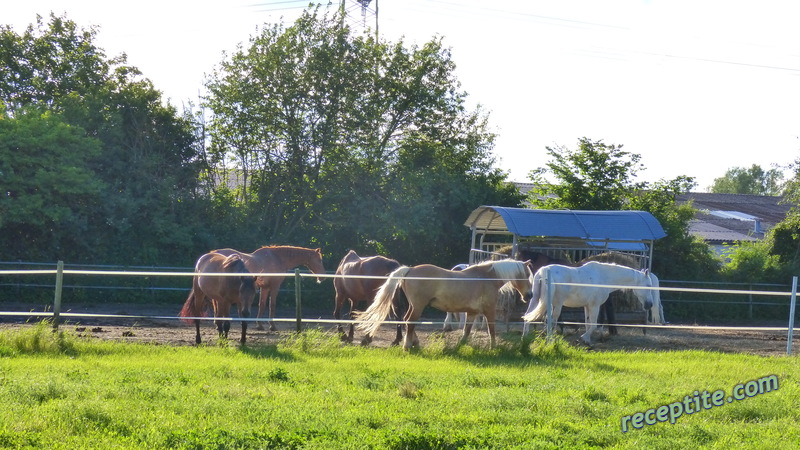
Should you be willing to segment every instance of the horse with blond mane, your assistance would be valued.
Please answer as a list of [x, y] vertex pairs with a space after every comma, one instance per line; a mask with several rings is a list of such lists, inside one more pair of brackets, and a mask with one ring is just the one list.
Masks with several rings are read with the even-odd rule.
[[409, 307], [404, 319], [406, 328], [406, 334], [403, 347], [407, 350], [419, 345], [414, 322], [419, 319], [425, 307], [431, 306], [445, 312], [467, 312], [467, 319], [461, 341], [468, 339], [472, 326], [472, 322], [478, 314], [483, 314], [487, 320], [490, 346], [495, 346], [495, 316], [496, 304], [501, 291], [512, 290], [518, 291], [526, 301], [532, 297], [532, 280], [533, 276], [527, 263], [514, 260], [503, 260], [486, 262], [470, 266], [462, 271], [455, 271], [428, 264], [411, 267], [403, 266], [392, 272], [377, 294], [374, 301], [366, 311], [357, 315], [358, 328], [372, 337], [391, 311], [396, 289], [402, 289], [407, 299]]

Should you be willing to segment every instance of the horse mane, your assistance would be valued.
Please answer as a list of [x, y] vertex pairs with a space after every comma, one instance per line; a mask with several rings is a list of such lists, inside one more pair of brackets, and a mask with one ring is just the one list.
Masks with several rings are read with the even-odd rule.
[[239, 254], [231, 254], [225, 258], [222, 264], [222, 268], [227, 270], [232, 269], [238, 272], [246, 271], [244, 267], [244, 263], [241, 258]]
[[525, 273], [525, 263], [514, 259], [503, 259], [505, 260], [493, 261], [486, 261], [472, 265], [471, 267], [487, 267], [491, 266], [497, 274], [497, 277], [508, 280], [522, 277], [526, 278]]
[[580, 261], [579, 264], [583, 264], [591, 261], [614, 264], [624, 266], [635, 269], [638, 269], [640, 265], [638, 260], [634, 257], [628, 254], [613, 251], [611, 252], [607, 252], [587, 257]]
[[257, 250], [262, 250], [266, 249], [281, 254], [293, 255], [298, 253], [303, 254], [313, 253], [315, 252], [321, 254], [321, 248], [313, 249], [296, 246], [284, 245], [268, 245], [266, 246], [262, 246]]

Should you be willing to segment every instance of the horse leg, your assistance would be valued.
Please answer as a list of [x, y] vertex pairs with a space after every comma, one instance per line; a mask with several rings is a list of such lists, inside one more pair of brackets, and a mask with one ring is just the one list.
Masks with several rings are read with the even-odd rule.
[[[263, 317], [266, 306], [267, 297], [269, 293], [269, 285], [262, 285], [259, 290], [259, 298], [258, 309], [256, 317], [257, 319], [261, 319]], [[263, 331], [264, 327], [263, 322], [258, 321], [256, 327], [258, 330]]]
[[[246, 319], [250, 317], [250, 313], [249, 308], [245, 309], [239, 304], [239, 317], [242, 319]], [[242, 320], [242, 325], [241, 344], [245, 344], [246, 340], [247, 326], [247, 320]]]
[[487, 329], [490, 340], [490, 348], [494, 348], [496, 341], [496, 328], [495, 330], [496, 323], [496, 319], [494, 311], [484, 311], [484, 317], [486, 320]]
[[618, 333], [617, 327], [610, 324], [616, 324], [615, 313], [612, 299], [610, 297], [602, 306], [601, 308], [607, 321], [609, 333], [609, 335], [617, 335]]
[[[335, 298], [335, 305], [333, 315], [335, 321], [341, 320], [341, 309], [345, 300], [344, 296], [337, 292]], [[342, 341], [347, 341], [344, 331], [343, 327], [341, 323], [337, 323], [337, 331], [340, 335]], [[335, 286], [338, 291], [339, 287], [335, 284]], [[351, 314], [352, 312], [352, 300], [351, 302]], [[351, 326], [351, 332], [352, 330], [352, 324]], [[352, 340], [352, 334], [351, 337]]]
[[405, 316], [406, 326], [406, 334], [403, 346], [404, 350], [410, 350], [414, 345], [420, 345], [416, 335], [415, 328], [415, 324], [411, 323], [417, 320], [421, 314], [416, 314], [412, 305], [409, 304], [409, 309]]
[[403, 337], [402, 325], [398, 323], [396, 331], [396, 336], [395, 340], [390, 344], [393, 346], [398, 345], [402, 341]]
[[586, 325], [586, 332], [580, 337], [586, 344], [590, 346], [592, 345], [591, 340], [592, 333], [594, 332], [595, 326], [599, 313], [600, 305], [596, 305], [592, 306], [584, 306]]
[[279, 286], [274, 286], [270, 291], [269, 314], [270, 321], [269, 322], [269, 331], [276, 331], [277, 329], [272, 319], [275, 317], [277, 296], [279, 290]]
[[452, 327], [451, 323], [453, 319], [452, 318], [453, 313], [447, 312], [445, 318], [443, 328], [443, 332], [448, 332], [452, 331]]
[[467, 313], [466, 316], [462, 337], [460, 341], [462, 343], [466, 342], [470, 334], [476, 319], [478, 315], [474, 313]]
[[[346, 337], [347, 342], [352, 343], [354, 338], [354, 324], [350, 322], [348, 333]], [[349, 317], [351, 321], [353, 318], [353, 310], [356, 304], [351, 298], [350, 303], [350, 310]], [[362, 340], [362, 344], [365, 345], [370, 343], [373, 337], [370, 336], [365, 336]]]
[[198, 346], [201, 342], [200, 327], [200, 321], [201, 320], [197, 319], [193, 322], [195, 322], [196, 332], [196, 344], [198, 344]]

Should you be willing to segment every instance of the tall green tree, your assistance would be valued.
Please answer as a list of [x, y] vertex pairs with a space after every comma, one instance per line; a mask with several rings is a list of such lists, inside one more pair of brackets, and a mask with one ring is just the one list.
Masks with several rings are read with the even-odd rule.
[[[530, 172], [530, 177], [535, 187], [529, 191], [529, 202], [536, 206], [550, 209], [567, 208], [585, 210], [614, 210], [623, 209], [633, 193], [642, 189], [646, 184], [634, 182], [637, 172], [643, 168], [640, 155], [622, 151], [622, 145], [605, 144], [602, 140], [596, 141], [583, 137], [578, 140], [578, 148], [573, 150], [563, 146], [557, 147], [545, 147], [550, 158], [546, 165]], [[548, 176], [555, 178], [555, 182], [548, 180]]]
[[84, 130], [66, 123], [57, 114], [30, 109], [17, 111], [16, 117], [0, 117], [0, 232], [2, 236], [3, 258], [30, 260], [50, 260], [74, 258], [79, 251], [86, 251], [87, 242], [81, 238], [88, 231], [93, 209], [100, 204], [101, 195], [106, 187], [88, 167], [91, 160], [100, 154], [100, 141], [86, 135]]
[[734, 167], [727, 170], [726, 174], [722, 177], [715, 179], [710, 189], [712, 193], [745, 194], [777, 196], [781, 193], [783, 186], [783, 173], [777, 169], [764, 170], [759, 165], [753, 164], [750, 168]]
[[577, 149], [562, 147], [546, 148], [550, 157], [545, 166], [532, 170], [530, 175], [535, 187], [528, 193], [528, 200], [533, 206], [548, 209], [566, 208], [580, 210], [641, 210], [650, 212], [661, 224], [667, 234], [665, 238], [659, 239], [654, 246], [653, 270], [662, 277], [693, 279], [707, 277], [714, 274], [718, 265], [706, 244], [693, 238], [688, 232], [689, 221], [694, 217], [695, 210], [689, 205], [678, 205], [676, 199], [678, 194], [691, 191], [695, 184], [691, 177], [681, 176], [671, 180], [663, 180], [653, 183], [635, 181], [635, 177], [644, 167], [638, 154], [623, 151], [621, 145], [606, 144], [601, 141], [593, 141], [584, 137], [579, 140]]
[[162, 103], [161, 94], [135, 67], [128, 65], [124, 55], [109, 59], [94, 43], [97, 32], [95, 28], [83, 29], [69, 19], [51, 14], [47, 23], [40, 17], [20, 35], [7, 26], [0, 28], [0, 101], [5, 105], [8, 118], [15, 118], [28, 108], [51, 112], [66, 124], [84, 131], [87, 146], [71, 146], [72, 151], [82, 155], [73, 159], [81, 162], [80, 171], [88, 171], [105, 186], [86, 223], [80, 247], [89, 251], [71, 252], [86, 261], [125, 263], [161, 263], [191, 260], [198, 251], [194, 249], [203, 238], [197, 234], [203, 215], [191, 201], [200, 195], [198, 180], [201, 147], [194, 121], [190, 116], [180, 116], [173, 107]]
[[210, 93], [205, 104], [211, 111], [209, 159], [220, 180], [227, 172], [236, 182], [238, 199], [250, 213], [256, 236], [267, 242], [318, 243], [338, 254], [349, 247], [387, 253], [402, 260], [448, 263], [459, 257], [455, 239], [462, 253], [467, 253], [467, 232], [462, 223], [472, 209], [485, 201], [517, 205], [521, 199], [514, 189], [503, 182], [505, 176], [492, 166], [494, 134], [490, 131], [487, 115], [479, 109], [468, 111], [465, 106], [466, 93], [460, 91], [449, 51], [438, 37], [420, 47], [377, 41], [371, 36], [353, 34], [337, 15], [321, 15], [317, 10], [305, 12], [290, 28], [276, 25], [265, 29], [218, 66], [206, 84]]

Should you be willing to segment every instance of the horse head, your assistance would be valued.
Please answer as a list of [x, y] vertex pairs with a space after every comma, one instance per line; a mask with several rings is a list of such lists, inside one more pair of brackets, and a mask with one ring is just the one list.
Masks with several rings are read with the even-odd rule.
[[513, 288], [515, 290], [521, 295], [524, 302], [528, 302], [533, 296], [533, 277], [534, 275], [531, 268], [530, 261], [526, 261], [524, 262], [518, 262], [517, 267], [518, 268], [517, 273], [510, 278], [509, 283]]
[[[643, 306], [645, 310], [650, 310], [656, 302], [653, 299], [655, 290], [649, 289], [635, 289], [634, 292], [637, 298]], [[650, 273], [648, 269], [641, 270], [643, 276], [641, 286], [649, 288], [653, 287], [652, 279]]]
[[[323, 265], [321, 248], [317, 248], [311, 252], [311, 258], [306, 262], [305, 266], [313, 273], [318, 275], [326, 273], [325, 269]], [[322, 283], [322, 278], [317, 276], [317, 283]], [[355, 254], [355, 252], [351, 250], [352, 253]]]

